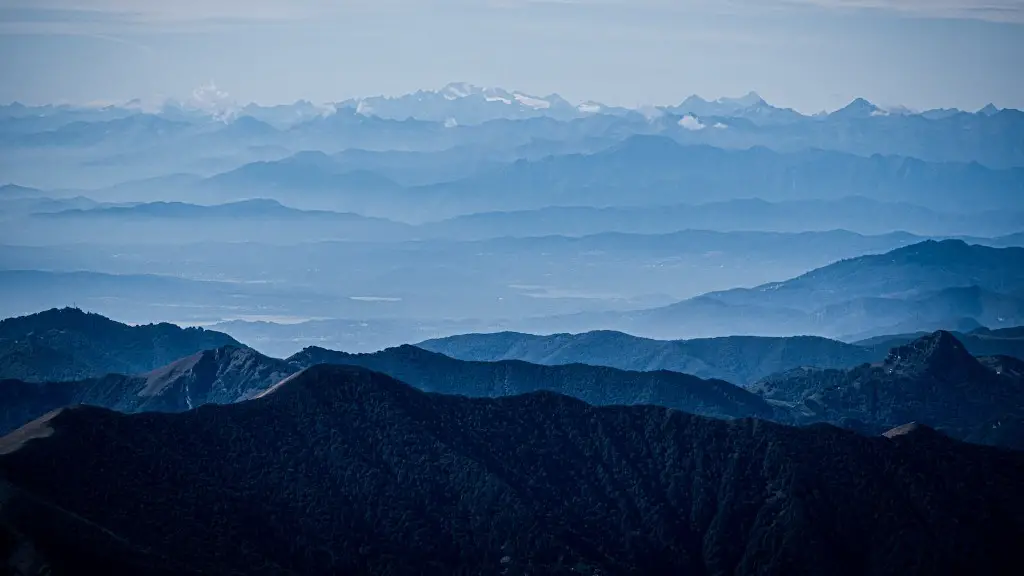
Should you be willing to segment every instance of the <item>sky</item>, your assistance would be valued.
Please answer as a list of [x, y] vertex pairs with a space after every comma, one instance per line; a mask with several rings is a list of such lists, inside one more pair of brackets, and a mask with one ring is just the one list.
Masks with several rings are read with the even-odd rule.
[[590, 100], [625, 106], [673, 104], [694, 93], [707, 98], [742, 95], [754, 89], [771, 103], [810, 113], [839, 108], [858, 96], [884, 106], [904, 105], [916, 109], [951, 107], [974, 110], [988, 103], [1024, 110], [1024, 0], [215, 0], [0, 0], [0, 102], [51, 103], [123, 102], [135, 98], [156, 102], [166, 98], [186, 99], [199, 86], [213, 84], [239, 103], [327, 102], [380, 94], [396, 95], [462, 81], [544, 95], [556, 92], [574, 102]]

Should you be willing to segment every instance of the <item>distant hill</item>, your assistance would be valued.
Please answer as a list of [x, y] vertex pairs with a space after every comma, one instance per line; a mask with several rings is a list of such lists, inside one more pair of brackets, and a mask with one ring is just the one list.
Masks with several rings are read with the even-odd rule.
[[356, 215], [317, 211], [304, 211], [286, 207], [276, 200], [262, 199], [254, 199], [224, 204], [210, 205], [200, 205], [178, 202], [154, 202], [142, 203], [125, 206], [115, 206], [86, 209], [68, 210], [41, 215], [43, 217], [63, 219], [92, 217], [93, 218], [136, 217], [153, 218], [185, 218], [189, 219], [206, 218], [270, 218], [279, 219], [320, 216], [360, 218]]
[[0, 200], [31, 198], [35, 198], [41, 196], [42, 192], [37, 189], [14, 184], [4, 184], [0, 186]]
[[636, 337], [618, 332], [596, 331], [579, 334], [559, 334], [544, 336], [517, 333], [469, 334], [420, 342], [418, 347], [459, 359], [478, 361], [519, 360], [540, 364], [555, 365], [579, 363], [639, 371], [669, 370], [691, 374], [703, 378], [721, 379], [741, 386], [750, 384], [771, 374], [802, 366], [829, 368], [844, 368], [875, 360], [876, 353], [863, 347], [818, 337], [802, 337], [770, 338], [740, 336], [678, 341], [662, 341]]
[[133, 238], [156, 236], [171, 244], [219, 241], [244, 242], [258, 238], [264, 242], [294, 243], [304, 241], [345, 240], [401, 240], [413, 232], [410, 226], [386, 219], [368, 217], [352, 213], [321, 210], [301, 210], [285, 206], [275, 200], [252, 199], [222, 204], [204, 205], [179, 202], [153, 202], [121, 206], [87, 207], [83, 209], [61, 209], [51, 212], [35, 211], [30, 220], [12, 232], [25, 242], [89, 242], [101, 234], [106, 243], [131, 242]]
[[143, 412], [181, 412], [206, 404], [228, 404], [251, 398], [292, 374], [294, 370], [286, 362], [263, 356], [251, 349], [228, 346], [196, 353], [148, 373], [137, 375], [109, 374], [101, 377], [69, 382], [28, 382], [0, 378], [0, 434], [5, 434], [55, 409], [82, 404], [97, 406], [128, 413]]
[[971, 323], [996, 328], [1024, 325], [1024, 248], [996, 248], [968, 244], [960, 240], [928, 241], [882, 253], [842, 260], [788, 280], [756, 286], [709, 293], [668, 306], [639, 311], [564, 319], [583, 331], [593, 323], [644, 336], [668, 339], [741, 333], [768, 336], [810, 334], [855, 340], [886, 334], [962, 327]]
[[[532, 210], [475, 213], [429, 224], [421, 228], [425, 234], [464, 238], [486, 238], [502, 236], [526, 237], [559, 234], [578, 236], [609, 232], [654, 234], [675, 232], [686, 229], [720, 231], [796, 232], [846, 230], [862, 234], [884, 234], [896, 230], [927, 236], [959, 235], [998, 236], [1018, 233], [1024, 221], [1024, 211], [944, 212], [913, 204], [874, 200], [862, 196], [825, 200], [803, 200], [770, 202], [760, 199], [745, 198], [716, 202], [635, 207], [555, 206]], [[1005, 242], [1014, 242], [1014, 237], [1006, 237]]]
[[153, 114], [133, 114], [121, 118], [98, 120], [81, 120], [68, 123], [50, 130], [21, 135], [16, 140], [19, 144], [34, 147], [85, 147], [144, 146], [151, 145], [156, 141], [169, 139], [182, 135], [190, 129], [189, 123], [172, 120]]
[[626, 197], [630, 206], [654, 206], [670, 204], [716, 202], [749, 198], [755, 189], [758, 197], [767, 201], [836, 200], [854, 195], [880, 201], [917, 203], [937, 210], [957, 211], [969, 200], [976, 210], [1020, 209], [1020, 196], [1024, 189], [1024, 168], [995, 170], [976, 164], [930, 163], [911, 158], [875, 155], [870, 157], [820, 150], [808, 150], [781, 153], [760, 147], [738, 150], [702, 145], [684, 145], [664, 135], [634, 135], [607, 149], [596, 153], [553, 156], [532, 162], [521, 161], [454, 182], [411, 189], [408, 198], [436, 214], [451, 216], [476, 212], [538, 209], [550, 206], [623, 206]]
[[995, 248], [971, 244], [958, 240], [933, 241], [929, 240], [881, 254], [863, 256], [844, 260], [809, 272], [793, 279], [749, 289], [739, 289], [712, 293], [707, 296], [728, 304], [767, 304], [805, 310], [812, 310], [861, 298], [905, 299], [932, 295], [936, 292], [952, 288], [974, 288], [1004, 294], [1024, 288], [1024, 248]]
[[843, 370], [800, 368], [767, 378], [750, 389], [768, 399], [793, 408], [806, 420], [831, 422], [873, 433], [910, 421], [927, 424], [958, 438], [973, 442], [1003, 445], [1024, 450], [1024, 383], [1017, 368], [1024, 362], [1010, 358], [979, 361], [949, 332], [939, 331], [893, 349], [882, 363]]
[[321, 364], [331, 364], [359, 366], [386, 374], [425, 391], [479, 397], [500, 397], [545, 390], [568, 395], [598, 405], [621, 405], [652, 404], [666, 406], [697, 414], [729, 418], [747, 417], [782, 418], [762, 399], [730, 383], [719, 380], [706, 380], [685, 374], [667, 371], [649, 372], [634, 372], [581, 364], [546, 366], [517, 361], [487, 362], [473, 362], [458, 360], [413, 346], [403, 346], [369, 354], [351, 354], [313, 347], [307, 348], [286, 360], [299, 370]]
[[73, 380], [102, 376], [109, 373], [136, 374], [150, 371], [183, 357], [211, 348], [242, 345], [226, 334], [195, 328], [183, 328], [170, 324], [130, 326], [75, 308], [62, 308], [0, 321], [0, 377], [39, 382]]
[[177, 414], [124, 415], [91, 406], [58, 411], [36, 421], [0, 441], [3, 505], [0, 511], [4, 561], [28, 567], [30, 573], [191, 574], [694, 574], [717, 573], [880, 575], [898, 572], [933, 575], [1008, 574], [1018, 565], [1023, 513], [1024, 454], [958, 443], [923, 425], [905, 426], [873, 439], [827, 426], [791, 428], [755, 420], [717, 421], [659, 407], [595, 407], [548, 391], [500, 399], [476, 399], [423, 393], [383, 375], [358, 368], [322, 366], [303, 371], [254, 400]]

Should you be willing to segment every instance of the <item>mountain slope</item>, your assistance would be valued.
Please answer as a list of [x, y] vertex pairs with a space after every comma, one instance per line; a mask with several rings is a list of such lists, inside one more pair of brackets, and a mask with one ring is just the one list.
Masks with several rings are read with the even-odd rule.
[[322, 364], [353, 365], [384, 373], [425, 391], [479, 397], [501, 397], [543, 390], [564, 394], [598, 405], [620, 405], [653, 404], [671, 407], [702, 415], [730, 418], [753, 417], [784, 418], [760, 398], [727, 382], [716, 380], [704, 380], [690, 375], [667, 371], [649, 372], [632, 372], [603, 367], [578, 364], [559, 366], [545, 366], [516, 361], [490, 362], [469, 362], [455, 359], [412, 346], [402, 346], [370, 354], [352, 354], [310, 347], [289, 358], [288, 362], [300, 369]]
[[862, 347], [817, 337], [764, 338], [740, 336], [679, 341], [662, 341], [636, 337], [617, 332], [598, 331], [579, 334], [559, 334], [544, 336], [509, 332], [488, 334], [468, 334], [419, 342], [418, 347], [458, 359], [479, 361], [519, 360], [540, 364], [554, 365], [580, 363], [635, 371], [668, 370], [690, 374], [703, 378], [721, 379], [741, 386], [749, 384], [775, 373], [802, 366], [829, 368], [843, 368], [857, 365], [874, 359], [873, 352]]
[[659, 308], [607, 315], [599, 318], [580, 317], [572, 328], [583, 331], [595, 324], [644, 336], [667, 339], [715, 336], [739, 333], [768, 336], [808, 334], [857, 340], [881, 334], [931, 330], [964, 326], [966, 321], [1003, 328], [1024, 323], [1024, 300], [1018, 294], [1024, 287], [1024, 248], [997, 248], [968, 244], [960, 240], [927, 241], [881, 253], [842, 260], [784, 281], [753, 287], [713, 292]]
[[907, 427], [885, 437], [867, 438], [828, 427], [797, 429], [751, 420], [723, 422], [656, 407], [596, 407], [546, 392], [501, 399], [471, 399], [422, 393], [382, 375], [356, 368], [322, 366], [304, 371], [255, 400], [176, 414], [121, 415], [97, 408], [60, 410], [3, 439], [0, 459], [6, 560], [43, 564], [56, 576], [105, 568], [107, 573], [174, 573], [319, 574], [723, 574], [727, 573], [871, 575], [1010, 574], [1019, 561], [1017, 544], [1024, 535], [1024, 455], [960, 444], [924, 427]]
[[251, 398], [292, 374], [294, 370], [283, 361], [263, 356], [250, 349], [229, 346], [194, 354], [148, 373], [135, 376], [111, 374], [96, 378], [69, 382], [30, 382], [0, 379], [0, 433], [7, 433], [55, 409], [82, 404], [92, 405], [127, 413], [147, 411], [180, 412], [209, 403], [228, 404]]
[[75, 308], [62, 308], [0, 321], [0, 377], [42, 382], [79, 379], [114, 373], [130, 374], [146, 372], [202, 350], [225, 346], [242, 346], [237, 341], [223, 333], [195, 328], [184, 329], [171, 324], [130, 326]]
[[1024, 248], [997, 248], [968, 244], [961, 240], [928, 240], [881, 254], [846, 259], [783, 282], [768, 284], [752, 289], [740, 289], [711, 293], [707, 296], [726, 303], [756, 303], [790, 307], [803, 310], [811, 310], [860, 298], [905, 298], [924, 295], [949, 288], [975, 287], [994, 292], [1005, 293], [1024, 288]]
[[1024, 383], [1015, 367], [1021, 362], [1011, 359], [978, 361], [951, 333], [939, 331], [893, 349], [882, 363], [843, 370], [798, 369], [767, 378], [750, 389], [768, 399], [794, 408], [807, 421], [826, 421], [875, 432], [910, 421], [917, 421], [944, 431], [954, 437], [973, 442], [998, 444], [1024, 450]]

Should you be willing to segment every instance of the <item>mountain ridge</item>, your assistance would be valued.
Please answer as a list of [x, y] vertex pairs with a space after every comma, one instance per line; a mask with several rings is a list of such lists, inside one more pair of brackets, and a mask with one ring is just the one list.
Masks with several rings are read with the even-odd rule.
[[76, 308], [54, 308], [40, 313], [0, 320], [0, 377], [13, 377], [38, 381], [75, 379], [101, 376], [111, 373], [139, 373], [149, 371], [182, 357], [213, 347], [228, 345], [243, 346], [227, 334], [195, 328], [184, 329], [167, 323], [132, 326], [114, 321], [95, 313], [88, 313]]
[[150, 412], [182, 412], [208, 404], [229, 404], [252, 398], [293, 373], [293, 369], [283, 361], [264, 356], [251, 349], [237, 346], [225, 346], [220, 348], [201, 351], [142, 374], [111, 374], [83, 380], [58, 382], [28, 382], [11, 379], [0, 379], [0, 397], [3, 401], [0, 411], [0, 434], [5, 434], [34, 419], [61, 408], [85, 404], [127, 413]]
[[[0, 469], [10, 486], [1, 515], [8, 540], [37, 551], [30, 559], [55, 567], [94, 566], [98, 556], [124, 571], [114, 550], [154, 559], [168, 556], [188, 572], [424, 574], [505, 573], [653, 573], [714, 571], [767, 573], [892, 574], [895, 566], [918, 573], [953, 574], [974, 570], [1000, 575], [1017, 558], [1013, 544], [1024, 531], [1018, 517], [1024, 506], [1016, 489], [1024, 477], [1024, 459], [1017, 453], [961, 444], [936, 433], [867, 438], [828, 426], [790, 428], [756, 420], [720, 422], [657, 407], [597, 407], [549, 392], [499, 399], [471, 399], [422, 393], [385, 376], [357, 368], [322, 366], [310, 369], [257, 400], [177, 414], [122, 415], [96, 408], [65, 409], [44, 423], [53, 431], [0, 455]], [[68, 513], [102, 527], [88, 553], [70, 545]], [[309, 513], [314, 501], [331, 514]], [[177, 440], [158, 449], [157, 437]], [[279, 423], [272, 431], [261, 425], [269, 419]]]

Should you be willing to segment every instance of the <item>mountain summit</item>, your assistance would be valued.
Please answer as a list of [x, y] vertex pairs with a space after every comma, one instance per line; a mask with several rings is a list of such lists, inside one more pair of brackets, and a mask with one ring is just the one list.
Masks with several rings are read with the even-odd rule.
[[863, 98], [857, 98], [846, 106], [828, 115], [833, 118], [852, 119], [861, 119], [879, 116], [885, 116], [889, 114], [882, 109]]
[[968, 352], [962, 343], [947, 331], [937, 331], [905, 345], [892, 349], [884, 363], [887, 369], [897, 372], [929, 372], [937, 376], [950, 377], [961, 371], [971, 372], [974, 367], [981, 368], [974, 357]]

